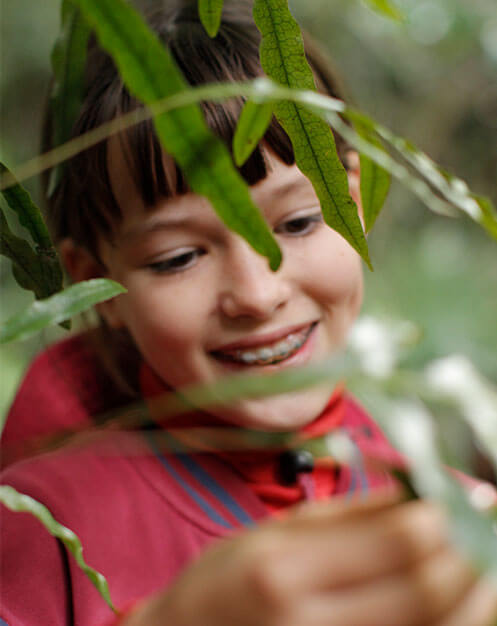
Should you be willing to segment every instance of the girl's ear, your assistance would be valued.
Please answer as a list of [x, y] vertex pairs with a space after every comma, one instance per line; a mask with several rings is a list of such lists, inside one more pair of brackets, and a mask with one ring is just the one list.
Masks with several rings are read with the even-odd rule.
[[103, 277], [105, 274], [105, 270], [102, 266], [87, 249], [77, 244], [71, 238], [66, 238], [59, 244], [59, 252], [62, 262], [74, 283], [93, 278]]
[[[66, 238], [59, 244], [59, 252], [62, 262], [70, 276], [73, 282], [79, 282], [90, 279], [107, 277], [107, 272], [105, 266], [100, 262], [85, 248], [77, 244], [71, 238]], [[96, 305], [97, 310], [111, 328], [121, 328], [125, 325], [119, 314], [116, 299], [114, 298]]]

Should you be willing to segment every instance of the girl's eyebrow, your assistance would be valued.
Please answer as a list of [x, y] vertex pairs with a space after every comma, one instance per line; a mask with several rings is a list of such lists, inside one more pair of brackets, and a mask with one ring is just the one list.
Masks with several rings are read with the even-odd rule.
[[198, 216], [194, 216], [185, 214], [179, 214], [175, 215], [173, 214], [170, 216], [161, 218], [160, 220], [152, 220], [143, 222], [127, 230], [122, 234], [121, 238], [126, 242], [142, 236], [180, 226], [191, 226], [198, 225], [199, 220]]
[[[138, 237], [169, 229], [173, 227], [185, 226], [201, 228], [200, 222], [202, 218], [197, 212], [193, 214], [189, 212], [177, 212], [173, 209], [167, 216], [163, 216], [159, 219], [148, 220], [137, 225], [125, 231], [121, 236], [123, 241], [127, 243]], [[283, 183], [275, 189], [273, 193], [283, 200], [299, 191], [309, 190], [308, 189], [312, 190], [309, 180], [303, 176], [297, 178]]]

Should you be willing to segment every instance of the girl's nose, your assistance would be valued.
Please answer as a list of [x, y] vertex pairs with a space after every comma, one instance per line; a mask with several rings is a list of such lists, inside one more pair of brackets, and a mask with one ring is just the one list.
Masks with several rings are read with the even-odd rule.
[[254, 251], [246, 242], [236, 237], [236, 241], [231, 248], [226, 261], [226, 266], [223, 270], [224, 279], [219, 300], [221, 310], [227, 317], [234, 318], [243, 316], [264, 319], [271, 317], [275, 311], [285, 305], [291, 295], [291, 287], [281, 268], [275, 273], [268, 266], [267, 260]]

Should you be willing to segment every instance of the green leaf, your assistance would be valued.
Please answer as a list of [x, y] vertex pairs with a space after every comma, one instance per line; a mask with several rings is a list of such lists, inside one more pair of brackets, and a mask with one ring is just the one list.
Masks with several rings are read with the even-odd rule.
[[480, 513], [472, 508], [462, 487], [448, 475], [440, 460], [442, 456], [438, 446], [433, 420], [425, 408], [419, 401], [388, 397], [383, 395], [371, 385], [360, 385], [353, 390], [384, 431], [396, 449], [409, 461], [409, 473], [417, 493], [424, 497], [441, 503], [448, 510], [454, 543], [464, 551], [480, 571], [497, 581], [497, 544], [491, 517]]
[[[389, 172], [377, 165], [374, 161], [364, 154], [360, 153], [360, 186], [361, 198], [364, 216], [365, 228], [366, 232], [369, 232], [374, 224], [384, 204], [390, 188], [391, 178]], [[369, 131], [368, 127], [357, 122], [355, 127], [360, 136], [365, 139], [379, 150], [383, 150], [383, 146], [374, 133]]]
[[[198, 104], [155, 116], [154, 121], [160, 139], [167, 152], [173, 156], [183, 171], [193, 191], [208, 198], [216, 212], [228, 227], [244, 237], [257, 252], [268, 257], [272, 268], [276, 270], [281, 262], [281, 252], [261, 213], [252, 201], [248, 187], [235, 168], [230, 155], [224, 144], [210, 132]], [[102, 46], [112, 55], [129, 90], [146, 104], [152, 104], [161, 99], [190, 89], [176, 65], [170, 53], [150, 30], [136, 11], [123, 0], [74, 0], [96, 31]]]
[[26, 309], [7, 320], [0, 328], [0, 343], [5, 343], [15, 340], [22, 340], [36, 333], [47, 326], [62, 322], [90, 308], [91, 306], [120, 294], [126, 291], [120, 284], [108, 279], [93, 279], [75, 284], [56, 294], [47, 299], [35, 301]]
[[[1, 191], [10, 208], [17, 214], [19, 221], [28, 231], [37, 247], [47, 250], [53, 247], [49, 233], [38, 208], [33, 202], [28, 192], [20, 184], [15, 184]], [[8, 168], [2, 163], [0, 163], [0, 174], [4, 175], [8, 172]]]
[[369, 6], [372, 10], [382, 15], [399, 22], [405, 21], [405, 15], [393, 4], [387, 0], [363, 0], [363, 2]]
[[[347, 174], [337, 154], [334, 138], [329, 126], [306, 108], [294, 102], [286, 101], [275, 104], [275, 114], [292, 141], [297, 165], [310, 180], [320, 201], [325, 222], [342, 235], [357, 251], [371, 268], [366, 241], [356, 206], [349, 193]], [[313, 74], [306, 60], [301, 32], [299, 27], [288, 8], [287, 0], [254, 0], [254, 19], [262, 35], [260, 52], [261, 64], [267, 75], [278, 83], [293, 88], [315, 90]]]
[[113, 611], [117, 612], [113, 604], [111, 599], [107, 581], [103, 575], [94, 569], [87, 565], [83, 557], [83, 547], [78, 537], [73, 531], [56, 521], [48, 509], [42, 504], [28, 495], [20, 493], [10, 486], [6, 485], [0, 485], [0, 501], [10, 510], [14, 512], [25, 512], [30, 514], [37, 518], [50, 534], [60, 540], [74, 557], [78, 565], [90, 580], [104, 600]]
[[470, 195], [477, 203], [481, 210], [481, 215], [478, 221], [497, 241], [497, 211], [489, 198], [480, 195], [470, 194]]
[[[83, 101], [85, 82], [85, 69], [87, 53], [87, 46], [90, 30], [87, 23], [81, 16], [79, 9], [68, 0], [63, 0], [61, 7], [61, 31], [52, 51], [51, 58], [54, 80], [51, 96], [52, 119], [52, 146], [59, 146], [70, 138], [72, 129]], [[61, 172], [61, 167], [56, 167], [51, 174], [49, 189], [50, 196], [60, 180]]]
[[11, 232], [3, 212], [0, 209], [0, 254], [10, 259], [13, 264], [13, 273], [16, 280], [21, 287], [25, 289], [35, 291], [38, 289], [39, 273], [39, 268], [37, 256], [28, 241], [18, 237]]
[[212, 39], [216, 36], [220, 26], [223, 6], [223, 0], [198, 0], [198, 11], [200, 19], [206, 31]]
[[450, 403], [451, 409], [455, 409], [473, 430], [479, 444], [493, 464], [497, 472], [497, 387], [479, 373], [470, 360], [461, 355], [454, 355], [431, 362], [425, 370], [424, 375], [428, 388], [432, 391], [441, 395]]
[[239, 168], [244, 164], [263, 137], [271, 121], [274, 107], [274, 102], [257, 103], [250, 100], [245, 103], [238, 121], [237, 126], [233, 140], [233, 151], [235, 162]]
[[[60, 290], [63, 283], [63, 274], [56, 251], [52, 244], [50, 236], [39, 209], [33, 202], [28, 192], [20, 184], [16, 183], [1, 191], [10, 208], [16, 213], [20, 222], [29, 232], [35, 243], [36, 251], [32, 249], [28, 242], [14, 235], [10, 230], [3, 212], [0, 209], [1, 242], [0, 253], [6, 256], [14, 263], [13, 274], [20, 287], [31, 290], [35, 293], [36, 298], [45, 298]], [[10, 174], [9, 170], [0, 162], [0, 174]]]

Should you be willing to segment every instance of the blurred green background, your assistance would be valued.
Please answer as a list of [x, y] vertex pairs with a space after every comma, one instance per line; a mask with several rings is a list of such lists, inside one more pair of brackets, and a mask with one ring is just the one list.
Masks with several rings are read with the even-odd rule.
[[[400, 25], [374, 14], [358, 0], [294, 0], [290, 3], [297, 18], [328, 50], [355, 103], [396, 132], [407, 137], [445, 167], [466, 180], [472, 189], [497, 201], [497, 10], [495, 0], [397, 0], [408, 20]], [[409, 359], [416, 367], [431, 358], [457, 352], [469, 356], [492, 381], [497, 382], [497, 243], [466, 218], [455, 220], [432, 215], [408, 192], [395, 183], [386, 206], [370, 238], [375, 273], [366, 270], [366, 295], [364, 311], [389, 319], [410, 319], [421, 327], [424, 339], [413, 351]], [[59, 0], [0, 0], [1, 37], [0, 118], [0, 159], [12, 167], [37, 154], [41, 122], [49, 77], [49, 54], [59, 26]], [[0, 417], [5, 415], [23, 371], [33, 354], [64, 332], [56, 329], [29, 341], [2, 348], [0, 357], [1, 379]], [[1, 321], [31, 302], [31, 295], [14, 286], [8, 261], [0, 260], [1, 301]], [[38, 201], [39, 189], [36, 179], [26, 185]]]

